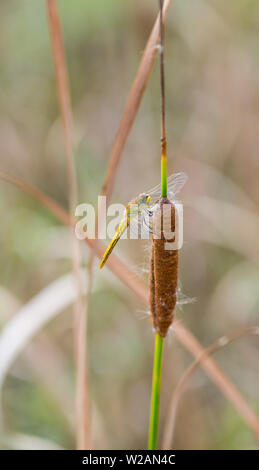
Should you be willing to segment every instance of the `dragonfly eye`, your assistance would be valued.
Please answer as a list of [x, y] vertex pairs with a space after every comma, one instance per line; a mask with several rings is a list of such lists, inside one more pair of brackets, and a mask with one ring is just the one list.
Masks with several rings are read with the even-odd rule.
[[151, 198], [149, 194], [144, 193], [144, 194], [141, 195], [141, 201], [140, 199], [141, 204], [144, 204], [145, 205], [150, 203]]
[[149, 204], [150, 196], [148, 194], [144, 193], [143, 193], [139, 195], [139, 204], [144, 204], [145, 206], [148, 202]]

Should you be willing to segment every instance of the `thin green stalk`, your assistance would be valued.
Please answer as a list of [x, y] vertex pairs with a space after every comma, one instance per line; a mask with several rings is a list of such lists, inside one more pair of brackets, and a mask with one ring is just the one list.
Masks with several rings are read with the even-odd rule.
[[153, 371], [152, 392], [151, 400], [150, 417], [149, 435], [148, 446], [148, 450], [155, 450], [157, 446], [158, 425], [159, 421], [160, 394], [161, 382], [162, 357], [163, 349], [163, 338], [156, 332], [155, 342], [154, 359]]
[[167, 160], [166, 155], [162, 150], [161, 161], [161, 197], [167, 197]]

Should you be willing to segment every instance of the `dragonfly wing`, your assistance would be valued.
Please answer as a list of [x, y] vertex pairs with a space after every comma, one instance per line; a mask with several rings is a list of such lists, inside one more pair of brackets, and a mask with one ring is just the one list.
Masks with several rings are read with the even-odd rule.
[[138, 233], [140, 238], [145, 239], [149, 239], [150, 235], [150, 234], [154, 234], [153, 225], [153, 217], [154, 213], [157, 208], [156, 204], [155, 204], [150, 207], [143, 208], [140, 213], [138, 219]]
[[140, 230], [141, 224], [140, 217], [138, 214], [138, 216], [130, 218], [129, 227], [130, 238], [138, 238], [138, 235]]
[[[150, 204], [142, 208], [137, 214], [130, 217], [129, 227], [130, 231], [130, 238], [148, 238], [149, 234], [153, 232], [153, 213], [156, 209], [156, 204], [161, 196], [161, 186], [160, 184], [145, 193], [150, 195]], [[168, 185], [168, 195], [169, 199], [173, 199], [175, 195], [179, 192], [184, 185], [187, 179], [187, 175], [181, 171], [180, 173], [176, 173], [168, 177], [167, 181]]]
[[[167, 182], [168, 193], [169, 197], [174, 197], [175, 194], [179, 193], [182, 188], [186, 182], [188, 178], [187, 176], [184, 172], [180, 172], [172, 175], [168, 177]], [[147, 191], [151, 198], [151, 205], [153, 205], [161, 196], [161, 183], [153, 188], [149, 191]]]
[[186, 174], [183, 172], [179, 172], [168, 177], [167, 184], [168, 182], [168, 191], [173, 192], [171, 193], [175, 194], [179, 193], [185, 184], [188, 178]]
[[138, 215], [130, 220], [129, 229], [130, 234], [130, 238], [135, 239], [139, 238], [148, 239], [152, 229], [152, 220], [148, 209], [142, 209], [138, 214]]

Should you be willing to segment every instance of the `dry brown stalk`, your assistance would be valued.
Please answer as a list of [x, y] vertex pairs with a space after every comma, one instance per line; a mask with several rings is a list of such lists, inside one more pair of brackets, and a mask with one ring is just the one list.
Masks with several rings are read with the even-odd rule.
[[[183, 395], [184, 390], [188, 382], [193, 374], [204, 360], [217, 351], [228, 345], [234, 341], [246, 336], [259, 334], [259, 327], [248, 327], [220, 338], [214, 343], [203, 351], [203, 353], [190, 365], [181, 378], [173, 393], [169, 407], [169, 411], [167, 414], [166, 422], [164, 430], [163, 443], [163, 449], [170, 449], [173, 442], [176, 420], [176, 415], [179, 407], [179, 403]], [[254, 420], [253, 416], [251, 416], [251, 424], [253, 421], [254, 431], [259, 440], [258, 425], [258, 419]]]
[[[128, 98], [119, 126], [114, 142], [110, 156], [108, 165], [102, 189], [102, 194], [107, 196], [107, 201], [109, 201], [115, 177], [120, 160], [126, 141], [131, 129], [137, 113], [154, 61], [157, 51], [157, 47], [159, 39], [159, 14], [155, 23], [145, 48], [137, 73], [129, 94]], [[171, 0], [165, 0], [163, 10], [163, 21], [165, 21]]]
[[[74, 332], [76, 379], [76, 400], [75, 398], [76, 418], [77, 448], [82, 449], [89, 448], [89, 432], [90, 425], [89, 414], [90, 410], [89, 403], [88, 371], [87, 362], [86, 331], [86, 314], [81, 290], [80, 277], [81, 258], [79, 244], [72, 230], [71, 232], [72, 236], [73, 262], [73, 269], [77, 294], [77, 299], [74, 306], [74, 319], [75, 323]], [[72, 113], [68, 81], [66, 62], [58, 10], [56, 0], [46, 0], [46, 5], [49, 28], [53, 54], [60, 107], [63, 126], [66, 157], [69, 197], [70, 217], [73, 218], [77, 202], [77, 183], [74, 162], [74, 157], [72, 133]]]
[[[259, 433], [259, 420], [256, 414], [236, 387], [222, 371], [215, 361], [210, 356], [203, 358], [204, 349], [192, 333], [180, 322], [176, 320], [174, 323], [174, 335], [178, 340], [195, 358], [200, 360], [203, 368], [229, 401], [243, 417], [247, 424], [254, 432], [258, 437]], [[63, 224], [72, 227], [74, 223], [67, 212], [55, 201], [31, 185], [18, 178], [0, 171], [0, 178], [14, 185], [43, 205], [48, 208], [53, 215]], [[147, 288], [113, 253], [107, 261], [107, 267], [133, 292], [145, 303], [148, 304], [149, 297]], [[86, 238], [85, 241], [90, 249], [94, 249], [97, 256], [102, 259], [103, 251], [103, 245], [99, 242], [94, 243], [94, 241]]]

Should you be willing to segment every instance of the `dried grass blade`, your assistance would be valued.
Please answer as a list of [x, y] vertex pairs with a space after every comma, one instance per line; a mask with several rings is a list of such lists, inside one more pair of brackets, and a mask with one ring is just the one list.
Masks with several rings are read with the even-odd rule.
[[[107, 200], [109, 201], [115, 178], [116, 173], [124, 147], [133, 124], [152, 68], [157, 51], [157, 47], [159, 39], [159, 14], [155, 23], [145, 48], [136, 76], [130, 91], [123, 115], [122, 116], [112, 149], [102, 189], [102, 194], [107, 196]], [[163, 10], [163, 21], [165, 21], [171, 0], [165, 0]]]
[[[86, 315], [82, 295], [79, 276], [81, 264], [81, 258], [79, 244], [72, 231], [72, 238], [73, 262], [73, 269], [77, 293], [77, 297], [74, 306], [75, 327], [74, 332], [76, 375], [76, 415], [77, 447], [79, 449], [89, 448], [90, 432], [89, 411], [90, 413], [88, 382], [88, 372], [86, 352]], [[72, 132], [72, 113], [68, 81], [66, 62], [61, 29], [57, 4], [56, 0], [46, 0], [46, 6], [54, 61], [59, 99], [64, 133], [69, 194], [70, 217], [73, 218], [77, 202], [77, 183], [74, 162], [74, 158]]]
[[[170, 449], [172, 445], [174, 435], [176, 420], [176, 416], [180, 401], [187, 383], [193, 374], [204, 360], [208, 359], [210, 355], [214, 354], [217, 351], [237, 340], [246, 336], [259, 334], [259, 327], [249, 327], [220, 338], [208, 348], [204, 349], [200, 356], [190, 365], [181, 378], [173, 393], [169, 407], [169, 411], [167, 415], [163, 439], [163, 449]], [[252, 412], [250, 407], [243, 403], [243, 416], [246, 415], [246, 420], [249, 420], [251, 429], [252, 429], [259, 440], [259, 418]], [[241, 395], [237, 391], [236, 400], [240, 400]]]

